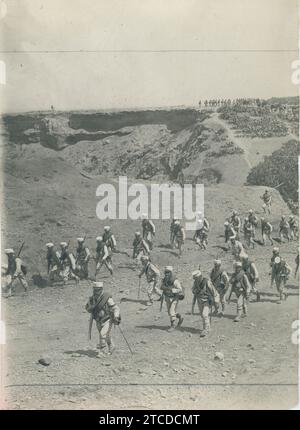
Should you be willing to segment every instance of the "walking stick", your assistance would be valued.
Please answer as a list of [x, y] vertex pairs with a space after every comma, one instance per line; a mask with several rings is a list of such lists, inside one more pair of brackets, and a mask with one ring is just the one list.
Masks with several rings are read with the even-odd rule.
[[123, 332], [119, 324], [118, 327], [122, 336], [126, 343], [128, 347], [128, 348], [132, 355], [133, 355], [133, 352]]

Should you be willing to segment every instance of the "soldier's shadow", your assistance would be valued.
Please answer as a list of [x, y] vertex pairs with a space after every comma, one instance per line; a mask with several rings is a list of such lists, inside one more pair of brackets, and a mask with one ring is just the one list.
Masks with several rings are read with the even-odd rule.
[[172, 249], [172, 246], [169, 244], [160, 244], [156, 246], [159, 248]]
[[[169, 327], [170, 326], [166, 326], [148, 325], [139, 325], [135, 327], [144, 329], [155, 330], [167, 331]], [[175, 329], [175, 331], [185, 332], [194, 334], [198, 334], [199, 333], [199, 329], [197, 328], [181, 326], [181, 327]]]
[[216, 248], [221, 249], [226, 252], [230, 251], [229, 250], [227, 247], [219, 245], [216, 245], [212, 246], [212, 248]]
[[139, 303], [146, 306], [147, 302], [148, 302], [147, 300], [139, 299], [133, 299], [125, 297], [124, 297], [119, 300], [122, 302], [126, 302]]
[[161, 252], [168, 252], [168, 253], [173, 255], [177, 257], [179, 257], [179, 254], [176, 252], [172, 250], [161, 250]]
[[78, 354], [82, 356], [87, 356], [91, 358], [96, 358], [98, 355], [98, 351], [92, 350], [93, 349], [89, 349], [85, 350], [80, 350], [66, 351], [63, 353], [71, 355], [72, 354]]

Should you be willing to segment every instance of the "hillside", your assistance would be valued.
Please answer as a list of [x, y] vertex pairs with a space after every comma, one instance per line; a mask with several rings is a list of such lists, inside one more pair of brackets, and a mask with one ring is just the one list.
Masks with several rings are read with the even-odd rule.
[[[142, 118], [140, 123], [131, 124], [117, 121], [115, 127], [110, 123], [100, 129], [97, 116], [84, 129], [87, 113], [69, 121], [73, 114], [59, 114], [53, 123], [55, 129], [46, 128], [46, 142], [37, 128], [35, 136], [28, 127], [34, 128], [37, 116], [42, 125], [48, 118], [33, 115], [13, 134], [14, 122], [6, 123], [7, 140], [3, 148], [4, 169], [3, 186], [2, 247], [18, 247], [25, 241], [22, 256], [28, 267], [29, 295], [24, 295], [20, 287], [16, 285], [16, 295], [3, 302], [3, 317], [6, 322], [7, 345], [3, 349], [6, 366], [4, 374], [5, 396], [2, 401], [12, 409], [36, 408], [99, 409], [107, 407], [148, 409], [157, 408], [173, 409], [174, 401], [180, 399], [182, 409], [217, 408], [291, 408], [297, 403], [298, 347], [291, 342], [291, 323], [298, 318], [298, 282], [291, 276], [287, 288], [290, 298], [280, 306], [276, 304], [277, 297], [275, 289], [270, 289], [269, 266], [272, 247], [257, 245], [249, 251], [250, 258], [255, 259], [260, 276], [261, 303], [250, 302], [249, 316], [238, 324], [233, 323], [236, 306], [234, 298], [222, 319], [212, 316], [212, 331], [208, 338], [199, 339], [201, 324], [199, 314], [191, 315], [191, 272], [200, 266], [207, 276], [215, 258], [221, 258], [227, 271], [232, 272], [232, 255], [224, 248], [223, 225], [225, 219], [235, 208], [243, 218], [251, 207], [262, 217], [261, 199], [265, 186], [243, 186], [248, 172], [262, 157], [242, 148], [243, 139], [236, 136], [235, 130], [214, 111], [192, 111], [176, 125], [168, 116]], [[131, 258], [134, 232], [141, 227], [140, 221], [122, 220], [109, 220], [118, 242], [118, 252], [112, 257], [116, 272], [112, 278], [103, 270], [99, 276], [112, 293], [122, 312], [122, 328], [134, 352], [132, 357], [117, 327], [112, 334], [118, 346], [113, 356], [96, 356], [97, 333], [94, 326], [92, 342], [87, 341], [88, 313], [83, 309], [92, 287], [90, 280], [51, 287], [47, 283], [45, 243], [51, 240], [57, 246], [61, 240], [70, 241], [71, 251], [76, 247], [76, 237], [86, 235], [91, 252], [95, 254], [95, 239], [107, 223], [96, 218], [96, 188], [103, 182], [117, 186], [119, 174], [127, 174], [129, 184], [138, 180], [147, 185], [164, 180], [172, 182], [181, 169], [188, 180], [205, 182], [205, 213], [211, 224], [208, 249], [201, 252], [191, 239], [193, 232], [188, 232], [184, 253], [181, 260], [169, 246], [169, 220], [155, 220], [157, 233], [151, 258], [161, 269], [168, 264], [173, 265], [186, 290], [186, 298], [179, 306], [185, 320], [182, 329], [167, 334], [168, 319], [165, 306], [160, 313], [158, 301], [151, 307], [146, 306], [145, 280], [143, 278], [141, 298], [137, 297], [139, 271]], [[290, 213], [278, 190], [271, 189], [273, 197], [271, 221], [274, 226], [274, 243], [278, 243], [278, 224], [282, 214]], [[293, 269], [298, 243], [281, 244], [281, 252]], [[50, 357], [51, 365], [42, 366], [36, 362], [43, 356]], [[214, 359], [216, 350], [222, 352], [225, 358], [220, 362]], [[94, 273], [94, 261], [90, 262], [90, 275]], [[290, 136], [279, 137], [282, 142]], [[270, 143], [265, 152], [272, 151]]]

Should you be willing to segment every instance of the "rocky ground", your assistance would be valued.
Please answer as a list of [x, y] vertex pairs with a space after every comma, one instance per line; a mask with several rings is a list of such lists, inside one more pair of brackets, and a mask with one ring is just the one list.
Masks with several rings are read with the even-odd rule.
[[[25, 148], [7, 147], [5, 151], [4, 204], [6, 209], [2, 229], [2, 247], [12, 246], [16, 249], [25, 240], [22, 257], [28, 266], [29, 294], [25, 295], [17, 285], [14, 297], [2, 300], [2, 315], [6, 322], [6, 345], [2, 347], [2, 380], [4, 387], [2, 407], [12, 409], [74, 409], [155, 408], [176, 409], [291, 408], [297, 404], [298, 382], [298, 346], [291, 342], [293, 321], [298, 319], [298, 281], [291, 276], [287, 287], [289, 296], [286, 302], [278, 306], [275, 288], [270, 289], [269, 264], [272, 247], [259, 245], [248, 253], [256, 262], [260, 275], [261, 303], [251, 302], [249, 306], [249, 316], [237, 324], [233, 322], [236, 307], [234, 297], [223, 318], [212, 317], [212, 329], [208, 338], [200, 339], [201, 320], [199, 314], [191, 315], [191, 272], [200, 266], [206, 275], [211, 270], [213, 258], [222, 258], [225, 268], [231, 273], [233, 258], [224, 248], [223, 227], [224, 219], [236, 208], [243, 217], [251, 207], [262, 216], [260, 197], [265, 188], [225, 184], [212, 185], [205, 188], [205, 214], [212, 223], [208, 249], [201, 252], [191, 239], [192, 233], [188, 233], [184, 254], [181, 260], [169, 246], [169, 220], [156, 221], [157, 233], [152, 259], [162, 270], [165, 264], [172, 264], [186, 291], [186, 297], [179, 307], [185, 319], [182, 328], [172, 333], [166, 331], [169, 322], [165, 306], [161, 313], [157, 302], [151, 307], [147, 307], [143, 279], [141, 300], [137, 298], [138, 280], [138, 269], [130, 257], [134, 232], [141, 226], [139, 221], [110, 221], [117, 239], [119, 252], [114, 255], [115, 275], [111, 277], [104, 271], [98, 276], [112, 293], [122, 312], [122, 328], [133, 350], [132, 356], [117, 326], [112, 333], [117, 347], [113, 355], [97, 356], [97, 332], [94, 326], [92, 340], [87, 339], [89, 314], [83, 309], [92, 289], [91, 281], [84, 281], [77, 286], [71, 282], [65, 286], [48, 286], [46, 278], [45, 243], [52, 239], [56, 245], [62, 240], [70, 240], [70, 248], [74, 250], [77, 235], [87, 235], [87, 243], [94, 254], [95, 237], [101, 233], [106, 222], [97, 220], [95, 210], [98, 199], [95, 194], [97, 186], [108, 179], [102, 176], [90, 177], [82, 176], [78, 167], [51, 149], [29, 144]], [[271, 219], [275, 227], [274, 237], [276, 242], [280, 215], [290, 213], [277, 190], [272, 190], [274, 198]], [[297, 242], [281, 244], [281, 253], [294, 270]], [[38, 363], [42, 357], [49, 365]], [[110, 182], [116, 185], [116, 178], [110, 178]], [[94, 272], [93, 261], [89, 271]]]

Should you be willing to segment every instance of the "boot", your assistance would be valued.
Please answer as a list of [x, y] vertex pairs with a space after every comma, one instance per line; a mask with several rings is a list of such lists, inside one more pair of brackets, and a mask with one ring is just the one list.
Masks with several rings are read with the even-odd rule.
[[239, 311], [236, 316], [234, 320], [234, 322], [239, 322], [241, 317], [241, 312]]
[[168, 329], [167, 331], [169, 332], [173, 332], [175, 329], [175, 321], [171, 321], [171, 325]]
[[242, 316], [243, 318], [247, 317], [247, 308], [243, 307], [243, 312]]
[[115, 345], [111, 344], [108, 346], [108, 352], [111, 356], [115, 350]]
[[177, 327], [181, 327], [182, 324], [184, 319], [181, 315], [182, 314], [177, 314], [176, 316], [178, 319]]

